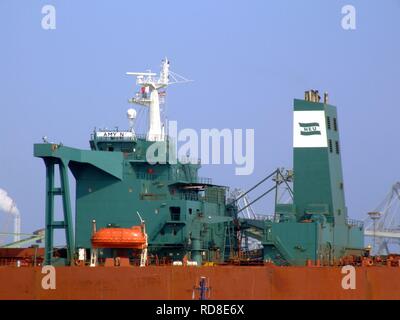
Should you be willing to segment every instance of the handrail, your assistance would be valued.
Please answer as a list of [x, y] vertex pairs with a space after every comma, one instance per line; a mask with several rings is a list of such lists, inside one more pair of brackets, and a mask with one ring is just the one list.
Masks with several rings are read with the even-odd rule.
[[364, 226], [364, 222], [362, 221], [351, 219], [347, 218], [349, 219], [346, 219], [346, 224], [350, 226], [354, 226], [356, 227], [363, 228]]

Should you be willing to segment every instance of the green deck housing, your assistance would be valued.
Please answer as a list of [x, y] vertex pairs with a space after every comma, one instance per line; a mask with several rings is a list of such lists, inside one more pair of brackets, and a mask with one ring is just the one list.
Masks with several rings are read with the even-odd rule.
[[[307, 260], [321, 260], [328, 264], [348, 254], [360, 255], [363, 250], [363, 226], [348, 219], [345, 203], [337, 116], [335, 107], [327, 104], [295, 99], [293, 112], [307, 118], [305, 112], [317, 112], [319, 123], [311, 116], [309, 122], [294, 123], [294, 135], [300, 134], [300, 147], [294, 145], [294, 198], [292, 204], [276, 204], [274, 220], [237, 219], [237, 205], [227, 200], [227, 188], [212, 184], [210, 180], [198, 177], [199, 163], [183, 163], [169, 160], [165, 163], [151, 164], [147, 161], [146, 150], [154, 143], [142, 137], [127, 138], [117, 134], [116, 137], [99, 137], [94, 133], [90, 141], [91, 150], [80, 150], [50, 143], [34, 144], [34, 155], [43, 159], [46, 166], [46, 263], [51, 264], [55, 262], [53, 237], [54, 229], [65, 229], [67, 245], [66, 264], [71, 264], [80, 248], [84, 248], [89, 255], [91, 249], [92, 221], [96, 221], [97, 229], [110, 226], [127, 227], [140, 224], [136, 211], [140, 213], [145, 221], [148, 235], [150, 256], [159, 259], [182, 260], [184, 256], [200, 264], [204, 262], [226, 262], [238, 247], [237, 230], [245, 230], [247, 235], [259, 240], [263, 246], [263, 260], [270, 260], [279, 265], [304, 265]], [[76, 180], [75, 208], [75, 227], [73, 226], [68, 181], [68, 168]], [[54, 221], [54, 196], [61, 196], [63, 201], [64, 221]], [[173, 140], [167, 139], [163, 144], [169, 158], [174, 159], [175, 155], [169, 150]], [[59, 166], [61, 187], [54, 186], [55, 166]], [[104, 258], [119, 255], [115, 250], [102, 250], [100, 256]], [[307, 137], [312, 139], [323, 146], [312, 147], [308, 146]]]

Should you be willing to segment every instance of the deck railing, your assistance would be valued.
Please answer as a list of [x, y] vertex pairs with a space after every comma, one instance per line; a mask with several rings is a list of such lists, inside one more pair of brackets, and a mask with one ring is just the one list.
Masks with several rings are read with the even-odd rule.
[[362, 221], [351, 219], [346, 219], [346, 224], [350, 226], [354, 226], [356, 227], [363, 228], [364, 226], [364, 222]]

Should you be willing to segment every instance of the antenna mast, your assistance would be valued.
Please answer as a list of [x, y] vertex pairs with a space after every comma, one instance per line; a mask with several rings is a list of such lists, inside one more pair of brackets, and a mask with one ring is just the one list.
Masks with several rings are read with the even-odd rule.
[[[191, 81], [169, 70], [170, 62], [166, 57], [162, 62], [159, 78], [157, 74], [150, 71], [146, 72], [128, 72], [125, 74], [136, 76], [136, 84], [140, 86], [140, 91], [128, 102], [144, 106], [149, 107], [149, 120], [147, 136], [148, 141], [165, 141], [165, 124], [161, 123], [160, 103], [163, 99], [160, 102], [160, 96], [166, 93], [162, 92], [159, 92], [159, 90], [166, 87], [171, 84], [188, 82]], [[171, 77], [172, 81], [169, 81]]]

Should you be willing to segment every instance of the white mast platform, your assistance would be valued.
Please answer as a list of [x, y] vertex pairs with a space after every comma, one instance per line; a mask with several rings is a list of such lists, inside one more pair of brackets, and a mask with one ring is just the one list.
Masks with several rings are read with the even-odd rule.
[[[165, 124], [162, 124], [161, 119], [159, 89], [164, 88], [171, 84], [188, 82], [191, 81], [169, 70], [170, 63], [166, 57], [162, 62], [160, 74], [158, 78], [156, 73], [148, 72], [128, 72], [125, 74], [136, 76], [136, 84], [141, 87], [140, 91], [128, 102], [148, 107], [149, 107], [149, 116], [147, 138], [148, 141], [165, 141]], [[171, 76], [172, 81], [169, 80]]]

